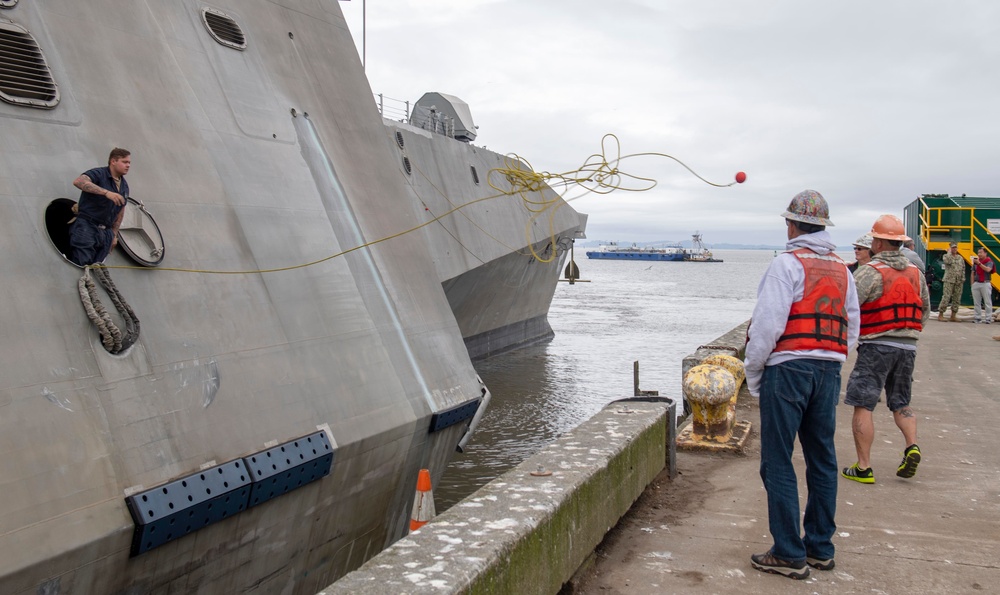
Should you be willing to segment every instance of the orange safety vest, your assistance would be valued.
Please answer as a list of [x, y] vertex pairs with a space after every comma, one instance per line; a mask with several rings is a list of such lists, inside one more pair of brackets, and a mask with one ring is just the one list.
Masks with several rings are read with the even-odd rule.
[[873, 267], [882, 275], [882, 296], [875, 300], [861, 305], [861, 335], [865, 336], [900, 329], [922, 330], [922, 313], [923, 305], [921, 297], [920, 272], [918, 268], [911, 264], [901, 272], [879, 261], [873, 261], [867, 264]]
[[802, 300], [792, 304], [785, 329], [773, 351], [826, 350], [846, 355], [848, 351], [847, 335], [848, 325], [846, 306], [848, 283], [848, 273], [845, 263], [834, 254], [821, 255], [804, 248], [791, 251], [805, 270], [805, 283]]

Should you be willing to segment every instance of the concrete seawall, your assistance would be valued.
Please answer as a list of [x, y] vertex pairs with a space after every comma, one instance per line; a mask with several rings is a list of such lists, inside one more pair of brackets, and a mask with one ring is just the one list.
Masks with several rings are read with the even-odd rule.
[[424, 527], [392, 545], [362, 566], [322, 591], [326, 594], [357, 593], [528, 593], [551, 594], [559, 591], [664, 467], [671, 452], [674, 434], [667, 403], [632, 402], [611, 404], [595, 416], [431, 521]]

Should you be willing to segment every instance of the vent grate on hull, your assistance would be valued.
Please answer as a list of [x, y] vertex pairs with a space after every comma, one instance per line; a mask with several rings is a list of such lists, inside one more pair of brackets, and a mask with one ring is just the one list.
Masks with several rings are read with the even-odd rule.
[[8, 103], [46, 109], [54, 108], [59, 103], [59, 93], [43, 54], [36, 41], [26, 29], [8, 20], [0, 20], [0, 100]]
[[236, 23], [234, 19], [225, 13], [211, 8], [204, 8], [202, 14], [202, 20], [211, 35], [218, 43], [231, 48], [239, 50], [245, 50], [247, 46], [246, 38], [240, 26]]

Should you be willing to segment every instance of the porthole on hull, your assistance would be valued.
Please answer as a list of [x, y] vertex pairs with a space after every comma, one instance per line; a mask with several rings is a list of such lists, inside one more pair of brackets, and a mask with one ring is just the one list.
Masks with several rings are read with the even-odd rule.
[[395, 134], [395, 138], [398, 145], [400, 149], [406, 148], [404, 146], [404, 138], [401, 132], [396, 130]]
[[473, 165], [470, 166], [472, 178], [476, 186], [480, 184], [480, 182], [477, 170], [475, 166]]
[[48, 236], [54, 247], [66, 261], [73, 265], [78, 266], [67, 258], [70, 249], [69, 236], [69, 225], [76, 216], [73, 211], [76, 201], [66, 198], [57, 198], [48, 205], [45, 212], [45, 223]]
[[19, 0], [0, 0], [0, 8], [10, 8], [16, 5], [18, 1]]
[[59, 90], [53, 79], [41, 49], [27, 29], [8, 20], [0, 20], [0, 100], [13, 104], [45, 109], [51, 109], [59, 103]]
[[241, 28], [232, 17], [225, 13], [215, 9], [209, 8], [204, 8], [202, 12], [202, 20], [212, 37], [219, 43], [225, 46], [238, 50], [245, 50], [247, 46], [246, 37]]
[[410, 176], [412, 172], [412, 166], [410, 161], [408, 157], [404, 156], [402, 160], [405, 173]]

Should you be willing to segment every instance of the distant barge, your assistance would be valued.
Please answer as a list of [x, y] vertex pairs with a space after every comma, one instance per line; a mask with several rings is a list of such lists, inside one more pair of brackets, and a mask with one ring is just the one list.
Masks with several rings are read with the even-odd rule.
[[661, 248], [645, 247], [640, 247], [634, 244], [629, 247], [621, 247], [615, 242], [600, 246], [596, 251], [587, 251], [586, 254], [589, 259], [635, 260], [648, 261], [680, 261], [685, 260], [685, 250], [679, 246], [669, 246]]
[[702, 235], [698, 232], [692, 235], [692, 248], [686, 249], [678, 245], [671, 245], [663, 247], [641, 247], [634, 244], [628, 247], [623, 247], [614, 242], [599, 246], [597, 250], [587, 251], [586, 255], [590, 259], [657, 261], [721, 262], [721, 259], [714, 259], [712, 252], [702, 243]]

